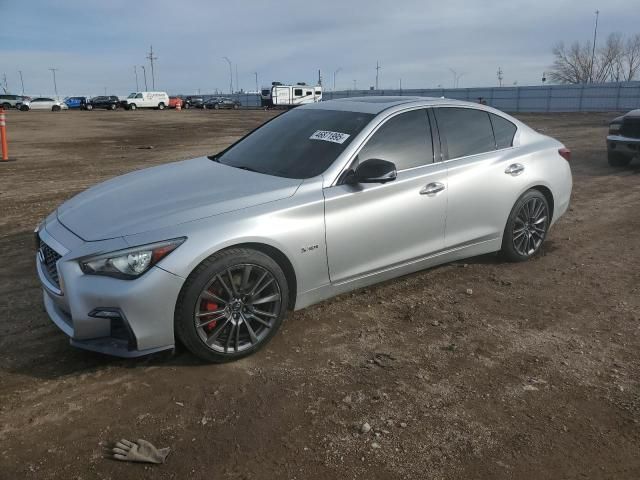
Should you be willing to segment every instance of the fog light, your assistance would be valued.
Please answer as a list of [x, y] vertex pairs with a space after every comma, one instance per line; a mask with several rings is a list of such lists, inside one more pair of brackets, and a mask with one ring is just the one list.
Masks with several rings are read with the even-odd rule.
[[88, 314], [90, 317], [97, 318], [115, 319], [116, 318], [121, 319], [122, 317], [119, 311], [115, 309], [95, 309]]

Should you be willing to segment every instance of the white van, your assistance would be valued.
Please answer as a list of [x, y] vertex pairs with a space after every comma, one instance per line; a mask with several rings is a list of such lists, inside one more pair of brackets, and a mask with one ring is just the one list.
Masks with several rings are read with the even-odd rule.
[[131, 94], [123, 101], [124, 107], [128, 110], [135, 110], [138, 108], [155, 108], [162, 110], [168, 107], [169, 103], [169, 95], [165, 92], [136, 92]]

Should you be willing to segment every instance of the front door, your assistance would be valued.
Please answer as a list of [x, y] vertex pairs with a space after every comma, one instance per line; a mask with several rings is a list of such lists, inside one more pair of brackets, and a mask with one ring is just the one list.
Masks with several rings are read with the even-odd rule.
[[431, 131], [427, 111], [423, 108], [397, 114], [386, 120], [371, 136], [356, 157], [356, 162], [362, 162], [373, 157], [394, 162], [399, 173], [396, 179], [384, 184], [337, 185], [324, 189], [327, 252], [330, 280], [334, 283], [346, 282], [387, 269], [393, 268], [424, 257], [443, 248], [447, 197], [447, 169], [440, 163], [434, 163], [434, 158]]

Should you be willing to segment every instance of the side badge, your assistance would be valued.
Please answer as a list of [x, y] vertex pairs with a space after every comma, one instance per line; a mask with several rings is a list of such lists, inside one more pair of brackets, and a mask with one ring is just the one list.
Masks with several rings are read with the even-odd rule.
[[311, 245], [306, 247], [302, 247], [301, 249], [301, 253], [307, 253], [307, 252], [315, 250], [319, 248], [319, 245], [317, 244], [313, 245]]

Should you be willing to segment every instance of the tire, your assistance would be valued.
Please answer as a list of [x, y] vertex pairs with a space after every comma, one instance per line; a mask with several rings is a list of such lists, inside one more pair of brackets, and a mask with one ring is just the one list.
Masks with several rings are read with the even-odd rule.
[[55, 105], [51, 107], [53, 112], [57, 112], [61, 110], [61, 108], [59, 105]]
[[220, 108], [219, 104], [214, 104], [213, 108], [217, 110]]
[[[267, 344], [277, 331], [286, 315], [289, 296], [288, 286], [285, 275], [278, 263], [264, 253], [252, 249], [239, 248], [222, 251], [206, 259], [191, 273], [183, 286], [176, 305], [174, 322], [176, 335], [183, 345], [195, 355], [206, 362], [221, 363], [232, 361], [251, 355]], [[218, 314], [205, 314], [215, 310]], [[207, 319], [197, 325], [201, 318]], [[253, 300], [262, 301], [254, 305]], [[258, 299], [254, 297], [266, 295]], [[247, 269], [249, 273], [245, 280]]]
[[235, 104], [234, 104], [232, 108], [235, 110], [239, 109], [239, 105]]
[[160, 110], [164, 110], [165, 108], [165, 104], [162, 102], [161, 101], [158, 105], [158, 109]]
[[25, 105], [23, 105], [20, 107], [20, 111], [26, 112], [24, 111], [29, 111], [29, 107]]
[[628, 165], [631, 161], [631, 157], [617, 152], [608, 151], [608, 162], [610, 166], [617, 167], [624, 167]]
[[89, 111], [93, 110], [93, 105], [89, 104], [87, 105], [86, 106], [86, 110]]
[[137, 108], [136, 104], [134, 103], [133, 103], [129, 105], [129, 110], [135, 111]]
[[185, 109], [189, 109], [190, 107], [191, 106], [187, 103], [185, 103], [183, 107]]
[[117, 106], [115, 104], [111, 104], [109, 107], [109, 109], [113, 111], [116, 110]]
[[11, 108], [11, 104], [9, 103], [3, 103], [2, 106], [3, 109], [8, 110]]
[[550, 209], [547, 199], [540, 191], [532, 189], [524, 193], [516, 202], [511, 211], [504, 231], [501, 252], [508, 261], [515, 262], [526, 261], [538, 253], [547, 235], [550, 223]]

